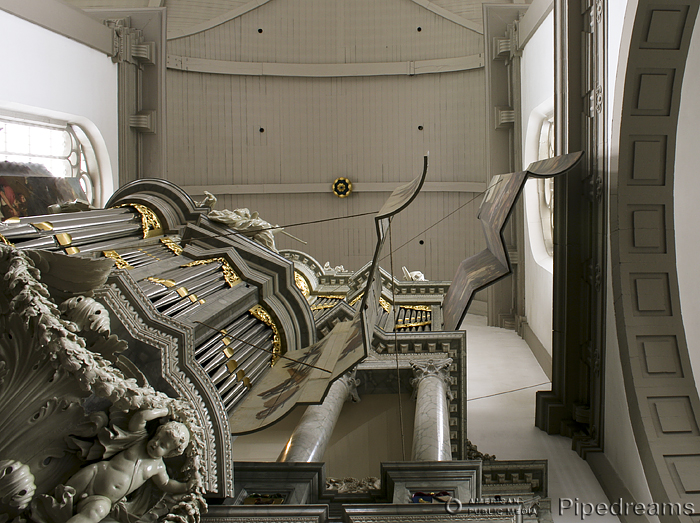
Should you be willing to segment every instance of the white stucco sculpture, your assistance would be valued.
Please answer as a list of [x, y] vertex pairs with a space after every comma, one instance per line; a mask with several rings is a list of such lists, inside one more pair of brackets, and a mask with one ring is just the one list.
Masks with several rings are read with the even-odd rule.
[[129, 432], [143, 435], [136, 442], [107, 460], [91, 464], [81, 469], [66, 482], [66, 486], [75, 490], [76, 513], [67, 523], [97, 523], [109, 514], [114, 504], [141, 487], [149, 478], [162, 491], [177, 494], [183, 494], [189, 490], [188, 484], [169, 478], [163, 458], [173, 457], [182, 454], [190, 441], [189, 431], [184, 424], [174, 421], [170, 421], [160, 426], [149, 441], [146, 436], [146, 422], [168, 415], [168, 408], [138, 410], [132, 417], [129, 423]]
[[426, 281], [424, 274], [420, 271], [410, 271], [403, 265], [402, 269], [405, 281]]
[[221, 211], [213, 210], [208, 214], [209, 219], [216, 222], [222, 223], [233, 229], [242, 233], [246, 236], [275, 252], [279, 252], [275, 245], [274, 232], [283, 230], [278, 226], [273, 226], [268, 222], [260, 218], [257, 212], [252, 213], [246, 208], [241, 208], [231, 211], [226, 209]]
[[331, 267], [331, 265], [329, 261], [325, 262], [324, 267], [323, 267], [325, 271], [335, 271], [336, 273], [341, 272], [347, 272], [343, 265], [339, 265], [334, 267]]
[[195, 202], [196, 207], [208, 207], [213, 209], [218, 200], [217, 200], [216, 196], [211, 193], [207, 191], [204, 191], [204, 197], [203, 201]]

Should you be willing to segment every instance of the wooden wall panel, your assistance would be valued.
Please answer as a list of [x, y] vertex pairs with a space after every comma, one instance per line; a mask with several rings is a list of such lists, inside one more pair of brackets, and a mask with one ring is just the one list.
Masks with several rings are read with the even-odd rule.
[[482, 5], [490, 3], [510, 3], [500, 0], [432, 0], [433, 3], [455, 14], [474, 22], [482, 23], [483, 17], [483, 12]]
[[408, 0], [273, 0], [255, 9], [203, 32], [169, 40], [168, 54], [218, 60], [251, 62], [318, 63], [386, 62], [458, 57], [483, 53], [483, 36], [442, 17]]
[[[165, 0], [164, 5], [167, 9], [167, 24], [169, 33], [175, 30], [184, 29], [203, 22], [210, 20], [246, 3], [246, 0]], [[142, 3], [148, 4], [148, 0], [142, 0]]]
[[81, 9], [98, 9], [121, 8], [127, 9], [130, 8], [139, 8], [148, 7], [149, 0], [123, 0], [119, 1], [113, 0], [69, 0], [66, 2]]
[[405, 77], [292, 78], [217, 75], [168, 71], [168, 120], [171, 130], [168, 135], [168, 178], [179, 185], [225, 184], [330, 183], [339, 176], [345, 176], [356, 182], [402, 182], [413, 178], [425, 152], [430, 151], [429, 181], [485, 182], [484, 99], [483, 70]]
[[[401, 267], [423, 271], [429, 280], [451, 280], [461, 259], [483, 249], [485, 245], [476, 216], [482, 197], [469, 193], [432, 192], [420, 194], [412, 205], [393, 222], [394, 271], [401, 278]], [[345, 199], [340, 199], [331, 194], [327, 194], [263, 195], [227, 195], [220, 197], [216, 209], [246, 207], [259, 213], [262, 218], [274, 224], [284, 225], [378, 211], [389, 193], [356, 193]], [[281, 234], [275, 234], [278, 248], [291, 248], [308, 252], [323, 264], [328, 260], [333, 266], [342, 264], [347, 269], [356, 270], [372, 259], [375, 240], [373, 215], [313, 224], [287, 227], [288, 232], [308, 242], [308, 245], [303, 245]], [[387, 238], [382, 265], [388, 271], [391, 266], [389, 240]], [[436, 223], [461, 205], [462, 209], [432, 228]]]

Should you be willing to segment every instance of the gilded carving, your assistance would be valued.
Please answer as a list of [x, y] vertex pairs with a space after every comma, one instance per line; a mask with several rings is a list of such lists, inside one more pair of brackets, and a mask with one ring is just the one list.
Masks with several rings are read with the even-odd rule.
[[125, 260], [114, 250], [109, 250], [107, 251], [103, 251], [104, 256], [111, 259], [115, 261], [115, 266], [119, 269], [125, 269], [130, 270], [134, 268]]
[[160, 241], [163, 245], [173, 252], [176, 255], [181, 255], [184, 249], [176, 242], [170, 238], [161, 238]]
[[241, 282], [241, 278], [235, 272], [226, 259], [219, 257], [203, 260], [196, 260], [181, 266], [182, 267], [190, 267], [209, 264], [216, 262], [221, 263], [220, 267], [224, 275], [225, 280], [231, 288]]
[[350, 307], [351, 306], [353, 306], [360, 300], [361, 300], [364, 294], [364, 292], [362, 292], [359, 294], [349, 302]]
[[424, 326], [431, 325], [431, 321], [421, 321], [423, 322], [418, 322], [406, 323], [398, 324], [394, 327], [397, 329], [404, 329], [414, 327], [419, 327]]
[[309, 286], [306, 280], [299, 272], [295, 271], [294, 276], [295, 274], [295, 283], [305, 297], [307, 297], [310, 295], [310, 291]]
[[388, 303], [384, 298], [380, 297], [379, 299], [379, 303], [382, 308], [388, 313], [390, 312], [391, 308], [391, 304]]
[[278, 329], [269, 313], [260, 305], [257, 305], [249, 311], [251, 314], [271, 328], [273, 332], [273, 354], [272, 365], [276, 362], [282, 354], [282, 340]]
[[177, 284], [176, 283], [175, 281], [171, 279], [165, 279], [154, 277], [148, 277], [147, 280], [154, 283], [160, 284], [168, 288], [173, 287]]
[[127, 207], [131, 207], [138, 212], [141, 218], [142, 231], [144, 239], [158, 236], [163, 234], [163, 228], [156, 214], [150, 209], [144, 205], [135, 203], [125, 203], [116, 206], [115, 208]]
[[400, 307], [406, 309], [416, 310], [421, 311], [426, 311], [431, 312], [432, 310], [431, 306], [427, 305], [413, 305], [401, 304]]

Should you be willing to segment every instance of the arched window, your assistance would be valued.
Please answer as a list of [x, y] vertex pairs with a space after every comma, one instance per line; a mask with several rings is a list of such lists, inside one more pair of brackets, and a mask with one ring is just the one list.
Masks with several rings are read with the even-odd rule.
[[[549, 256], [553, 256], [554, 202], [554, 178], [537, 179], [537, 186], [539, 201], [539, 209], [545, 248]], [[554, 117], [552, 115], [542, 121], [539, 136], [538, 160], [550, 158], [554, 156]]]
[[0, 161], [42, 164], [54, 177], [73, 177], [78, 179], [89, 203], [94, 203], [95, 194], [93, 180], [99, 176], [93, 150], [85, 133], [78, 126], [48, 120], [38, 121], [0, 114]]

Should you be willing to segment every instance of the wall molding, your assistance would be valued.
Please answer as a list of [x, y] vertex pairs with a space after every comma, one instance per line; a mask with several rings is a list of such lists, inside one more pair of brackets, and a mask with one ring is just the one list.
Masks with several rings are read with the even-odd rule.
[[206, 59], [175, 55], [167, 55], [167, 67], [170, 69], [202, 73], [253, 76], [314, 77], [348, 77], [405, 75], [409, 76], [470, 70], [484, 67], [483, 54], [453, 58], [396, 62], [317, 64], [295, 63], [242, 62]]
[[551, 381], [552, 379], [552, 357], [536, 335], [526, 320], [521, 323], [522, 334], [521, 335], [528, 345], [543, 371]]
[[559, 434], [572, 438], [572, 446], [584, 459], [589, 453], [603, 451], [606, 304], [607, 207], [603, 188], [608, 184], [607, 140], [606, 73], [606, 55], [607, 21], [604, 1], [555, 0], [554, 13], [555, 41], [555, 125], [557, 154], [580, 150], [586, 153], [580, 165], [555, 183], [553, 312], [552, 353], [552, 391], [539, 391], [537, 395], [536, 426], [550, 434]]

